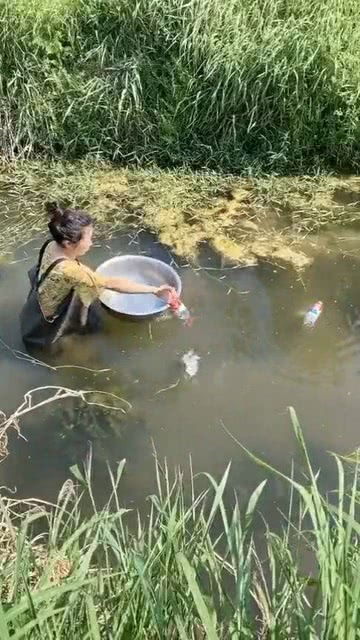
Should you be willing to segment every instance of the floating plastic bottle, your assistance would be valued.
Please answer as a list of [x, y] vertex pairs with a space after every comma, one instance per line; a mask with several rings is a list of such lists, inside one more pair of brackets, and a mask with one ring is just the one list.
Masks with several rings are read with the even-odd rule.
[[305, 315], [303, 325], [312, 328], [314, 327], [322, 312], [323, 308], [323, 302], [319, 301], [318, 301], [309, 309]]

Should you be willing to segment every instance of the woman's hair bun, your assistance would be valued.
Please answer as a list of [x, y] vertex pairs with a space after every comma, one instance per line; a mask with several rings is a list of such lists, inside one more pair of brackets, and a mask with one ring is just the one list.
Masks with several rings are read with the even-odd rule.
[[87, 212], [80, 209], [62, 208], [55, 200], [54, 202], [45, 202], [45, 209], [50, 218], [48, 225], [49, 230], [54, 240], [61, 245], [66, 241], [75, 244], [81, 240], [84, 228], [94, 223], [91, 217]]
[[52, 218], [60, 217], [62, 215], [63, 211], [62, 209], [56, 201], [50, 201], [45, 203], [45, 209], [48, 215]]

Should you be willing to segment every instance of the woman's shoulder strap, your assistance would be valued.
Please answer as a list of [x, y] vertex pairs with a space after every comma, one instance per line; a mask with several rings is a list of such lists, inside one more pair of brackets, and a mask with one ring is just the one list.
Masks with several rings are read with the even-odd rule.
[[39, 252], [38, 263], [38, 267], [40, 267], [44, 253], [49, 244], [53, 241], [52, 240], [51, 237], [49, 240], [48, 238], [42, 246]]
[[38, 259], [37, 263], [34, 270], [34, 283], [37, 288], [37, 284], [39, 276], [41, 265], [45, 250], [51, 241], [51, 239], [48, 239], [42, 246], [39, 252]]
[[55, 260], [50, 264], [40, 277], [37, 282], [37, 289], [38, 289], [51, 272], [58, 264], [68, 259], [63, 257]]

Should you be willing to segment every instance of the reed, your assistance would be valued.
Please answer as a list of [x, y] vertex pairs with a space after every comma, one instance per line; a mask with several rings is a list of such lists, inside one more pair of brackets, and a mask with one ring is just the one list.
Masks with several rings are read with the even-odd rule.
[[0, 4], [0, 122], [3, 155], [9, 159], [37, 156], [72, 158], [87, 156], [100, 157], [128, 164], [156, 164], [161, 167], [182, 166], [249, 173], [265, 171], [312, 173], [324, 168], [358, 169], [360, 154], [359, 117], [360, 113], [359, 78], [360, 31], [357, 0], [240, 0], [53, 0], [3, 0]]
[[[208, 489], [197, 489], [198, 479], [193, 476], [186, 483], [180, 470], [173, 473], [156, 461], [157, 492], [149, 497], [148, 515], [134, 517], [118, 500], [118, 490], [124, 468], [123, 461], [114, 473], [109, 470], [112, 488], [108, 503], [99, 511], [93, 498], [90, 461], [83, 469], [72, 467], [73, 481], [68, 481], [60, 492], [57, 504], [52, 506], [35, 500], [20, 501], [2, 496], [0, 500], [0, 565], [1, 587], [0, 626], [1, 638], [59, 639], [72, 638], [147, 639], [214, 640], [253, 638], [277, 640], [355, 640], [359, 635], [359, 524], [356, 516], [358, 472], [355, 466], [346, 477], [341, 459], [333, 457], [338, 470], [338, 485], [330, 500], [319, 490], [318, 475], [312, 466], [295, 413], [291, 410], [294, 431], [303, 455], [305, 474], [300, 482], [293, 472], [287, 477], [247, 452], [268, 473], [274, 473], [288, 485], [290, 493], [289, 510], [276, 532], [264, 527], [265, 545], [258, 546], [259, 526], [254, 519], [260, 501], [266, 498], [265, 480], [256, 488], [245, 505], [235, 499], [232, 506], [226, 496], [230, 465], [219, 480], [207, 475]], [[86, 516], [81, 512], [82, 500], [88, 496], [94, 511]], [[313, 568], [311, 575], [304, 573], [302, 558], [306, 552]]]

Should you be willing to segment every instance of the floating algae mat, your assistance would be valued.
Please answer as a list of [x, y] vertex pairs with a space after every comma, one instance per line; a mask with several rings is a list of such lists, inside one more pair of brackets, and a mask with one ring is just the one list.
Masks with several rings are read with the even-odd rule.
[[265, 260], [284, 266], [294, 266], [299, 272], [311, 263], [312, 253], [303, 241], [304, 237], [335, 224], [352, 225], [360, 219], [360, 185], [357, 177], [345, 178], [294, 178], [242, 179], [238, 177], [153, 170], [116, 169], [106, 164], [79, 162], [72, 164], [54, 163], [50, 165], [39, 163], [18, 164], [6, 169], [0, 176], [0, 195], [2, 207], [0, 222], [0, 254], [9, 255], [12, 249], [29, 240], [29, 235], [44, 228], [43, 201], [49, 197], [89, 209], [98, 222], [98, 227], [108, 238], [119, 229], [132, 225], [135, 233], [143, 227], [157, 234], [160, 241], [180, 256], [194, 261], [205, 242], [228, 260], [246, 265]]

